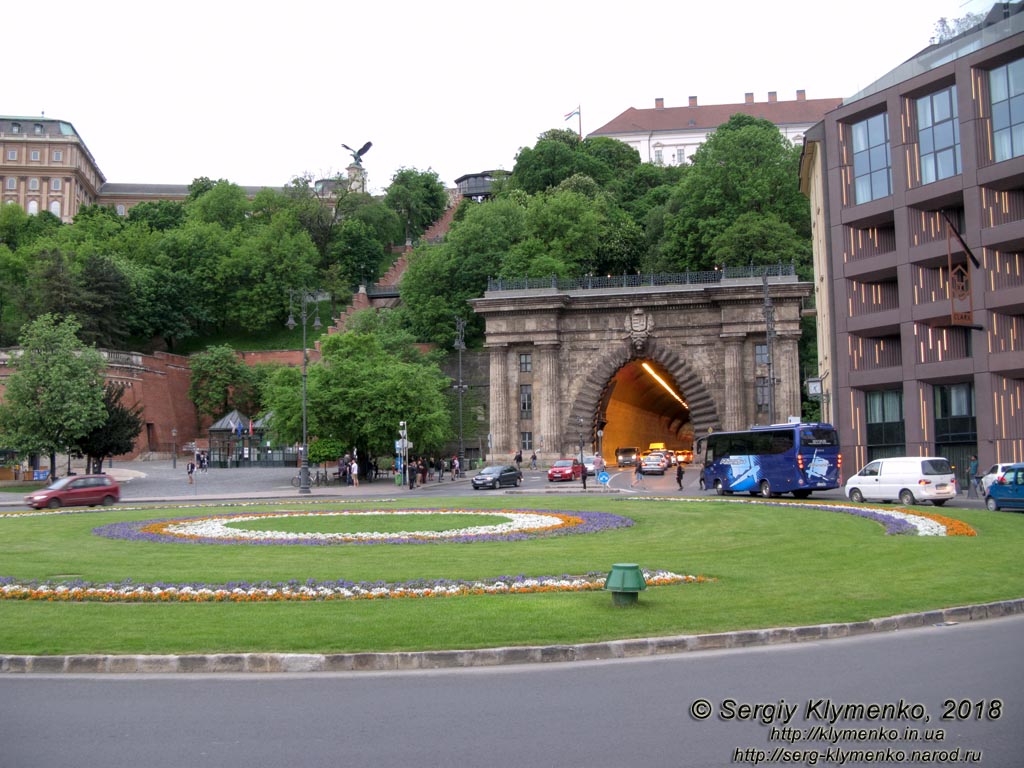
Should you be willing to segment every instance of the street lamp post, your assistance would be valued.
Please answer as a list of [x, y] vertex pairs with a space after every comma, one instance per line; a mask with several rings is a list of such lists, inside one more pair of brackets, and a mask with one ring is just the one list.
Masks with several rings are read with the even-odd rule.
[[466, 388], [463, 382], [462, 354], [466, 347], [464, 340], [466, 320], [460, 317], [456, 317], [456, 339], [453, 347], [458, 351], [458, 382], [455, 388], [458, 394], [458, 430], [459, 438], [458, 455], [461, 469], [464, 462], [463, 425], [463, 396]]
[[[303, 354], [302, 365], [302, 438], [299, 494], [311, 494], [309, 471], [308, 450], [307, 409], [307, 366], [308, 362], [307, 343], [307, 322], [310, 314], [309, 305], [314, 303], [317, 307], [316, 316], [312, 327], [317, 331], [322, 326], [319, 316], [318, 291], [300, 290], [302, 291], [289, 291], [290, 305], [298, 294], [300, 300], [300, 320], [302, 327], [302, 350]], [[297, 326], [291, 307], [286, 325], [289, 330], [293, 330]]]
[[580, 463], [582, 467], [582, 471], [581, 473], [583, 488], [586, 489], [586, 484], [587, 470], [584, 459], [584, 447], [583, 424], [582, 416], [577, 416], [578, 426], [578, 432], [580, 455]]
[[171, 431], [172, 437], [172, 469], [176, 469], [177, 447], [176, 441], [177, 433], [177, 429], [173, 427]]

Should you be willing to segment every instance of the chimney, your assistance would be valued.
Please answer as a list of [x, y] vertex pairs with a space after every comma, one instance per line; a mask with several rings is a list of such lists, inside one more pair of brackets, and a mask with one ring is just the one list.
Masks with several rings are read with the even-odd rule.
[[689, 96], [688, 106], [692, 108], [698, 106], [698, 100], [697, 96]]
[[796, 101], [806, 101], [806, 95], [805, 90], [796, 90]]
[[655, 98], [655, 108], [658, 109], [663, 109], [664, 107], [664, 99], [662, 98]]
[[745, 95], [745, 104], [754, 104], [754, 94], [751, 92], [747, 92]]
[[769, 103], [773, 103], [777, 102], [777, 92], [773, 91], [769, 91], [771, 92], [768, 92], [768, 99]]

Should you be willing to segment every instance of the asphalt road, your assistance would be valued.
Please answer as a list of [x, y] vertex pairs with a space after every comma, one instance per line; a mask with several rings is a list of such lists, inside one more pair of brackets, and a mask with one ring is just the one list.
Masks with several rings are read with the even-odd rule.
[[[850, 757], [849, 750], [884, 751], [871, 765], [917, 765], [911, 751], [924, 750], [933, 764], [950, 765], [971, 756], [988, 768], [1016, 768], [1024, 751], [1024, 666], [1018, 661], [1024, 634], [1024, 616], [802, 644], [611, 661], [419, 672], [264, 675], [77, 676], [0, 676], [0, 765], [4, 768], [169, 768], [211, 766], [225, 768], [446, 766], [491, 768], [641, 766], [645, 768], [697, 768], [747, 764], [836, 765], [843, 749], [847, 766], [867, 763]], [[892, 704], [875, 716], [842, 705]], [[772, 749], [790, 749], [789, 760], [768, 761]], [[705, 721], [694, 717], [706, 701], [710, 715]]]
[[[470, 473], [458, 481], [429, 482], [412, 490], [404, 486], [396, 486], [393, 479], [387, 478], [370, 483], [362, 482], [358, 488], [334, 484], [311, 488], [310, 494], [304, 495], [290, 483], [298, 471], [293, 467], [211, 469], [206, 473], [196, 473], [193, 484], [189, 484], [183, 460], [175, 468], [170, 461], [115, 462], [104, 470], [117, 478], [122, 487], [122, 501], [128, 503], [171, 502], [186, 503], [190, 501], [271, 498], [372, 498], [376, 497], [421, 498], [436, 496], [465, 495], [583, 493], [581, 482], [548, 482], [545, 470], [531, 471], [524, 466], [524, 483], [519, 489], [474, 491], [469, 482]], [[631, 468], [610, 468], [610, 481], [606, 489], [592, 477], [588, 478], [587, 493], [613, 492], [624, 494], [716, 497], [713, 492], [699, 490], [697, 466], [687, 465], [683, 491], [677, 489], [674, 468], [662, 476], [648, 474], [636, 488], [632, 487], [633, 476]], [[981, 500], [968, 498], [964, 494], [943, 508], [966, 507], [980, 509], [984, 506]], [[0, 493], [0, 506], [25, 508], [21, 494]], [[814, 493], [812, 499], [844, 500], [842, 489]]]

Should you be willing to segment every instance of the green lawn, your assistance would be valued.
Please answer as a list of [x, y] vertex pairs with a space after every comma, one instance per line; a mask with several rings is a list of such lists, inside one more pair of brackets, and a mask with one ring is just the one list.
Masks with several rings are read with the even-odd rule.
[[[83, 604], [0, 601], [0, 653], [337, 652], [411, 650], [586, 642], [607, 639], [846, 621], [1024, 596], [1024, 574], [1018, 566], [1024, 537], [1024, 514], [950, 509], [941, 512], [973, 525], [978, 537], [886, 536], [880, 524], [853, 516], [815, 509], [715, 502], [641, 502], [599, 497], [499, 497], [473, 498], [474, 508], [587, 509], [628, 516], [637, 523], [632, 528], [519, 542], [415, 545], [269, 546], [169, 544], [112, 540], [92, 535], [92, 528], [115, 521], [194, 515], [196, 510], [114, 509], [65, 516], [0, 519], [0, 575], [22, 579], [71, 579], [173, 583], [306, 580], [405, 581], [423, 578], [480, 578], [520, 574], [539, 576], [606, 571], [616, 562], [635, 562], [647, 568], [716, 578], [715, 583], [648, 588], [634, 608], [616, 608], [605, 592], [457, 597], [443, 599], [231, 604]], [[318, 530], [352, 530], [337, 518], [324, 518]], [[250, 510], [286, 509], [280, 504]], [[465, 498], [446, 508], [459, 509]]]

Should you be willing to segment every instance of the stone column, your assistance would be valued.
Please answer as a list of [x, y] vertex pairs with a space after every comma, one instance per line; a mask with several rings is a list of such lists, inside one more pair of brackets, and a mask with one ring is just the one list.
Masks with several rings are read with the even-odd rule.
[[774, 341], [775, 365], [775, 378], [782, 381], [776, 385], [776, 422], [784, 422], [791, 416], [802, 417], [801, 397], [802, 381], [799, 364], [798, 337], [787, 334], [778, 334]]
[[724, 378], [717, 394], [723, 429], [727, 431], [745, 429], [747, 425], [746, 400], [744, 394], [747, 390], [747, 383], [742, 366], [744, 335], [721, 336], [725, 346]]
[[538, 446], [543, 452], [541, 459], [556, 458], [561, 444], [560, 423], [560, 376], [559, 347], [555, 345], [539, 345], [534, 348], [536, 352], [536, 360], [535, 380], [540, 384], [535, 390], [535, 408], [539, 407], [538, 418], [534, 422], [543, 440], [543, 446]]
[[503, 455], [508, 453], [513, 444], [510, 429], [509, 415], [508, 348], [507, 344], [487, 344], [486, 346], [490, 351], [490, 379], [489, 394], [490, 430], [492, 437], [492, 446], [491, 451], [493, 455]]

